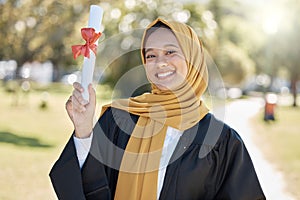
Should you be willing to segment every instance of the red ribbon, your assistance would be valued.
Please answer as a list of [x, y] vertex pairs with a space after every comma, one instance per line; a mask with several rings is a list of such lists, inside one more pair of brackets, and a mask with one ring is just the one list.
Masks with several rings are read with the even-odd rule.
[[82, 28], [81, 31], [82, 38], [87, 42], [83, 45], [73, 45], [72, 47], [72, 51], [74, 59], [76, 59], [79, 55], [83, 55], [85, 57], [90, 58], [90, 50], [91, 50], [96, 54], [97, 49], [97, 45], [93, 43], [95, 43], [101, 35], [101, 32], [97, 33], [96, 33], [94, 28]]

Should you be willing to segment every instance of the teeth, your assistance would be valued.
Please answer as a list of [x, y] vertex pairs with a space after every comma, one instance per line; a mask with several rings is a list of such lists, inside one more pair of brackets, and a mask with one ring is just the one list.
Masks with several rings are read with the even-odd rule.
[[159, 78], [163, 78], [168, 76], [174, 73], [174, 71], [168, 71], [170, 72], [166, 72], [157, 74], [157, 75]]

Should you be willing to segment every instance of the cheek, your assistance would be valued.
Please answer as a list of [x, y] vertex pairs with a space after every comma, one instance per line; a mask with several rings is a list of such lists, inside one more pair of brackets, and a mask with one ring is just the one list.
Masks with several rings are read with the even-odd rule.
[[186, 79], [186, 77], [188, 73], [188, 68], [185, 62], [184, 64], [183, 75]]
[[188, 69], [187, 63], [185, 59], [182, 55], [177, 55], [175, 56], [170, 59], [169, 58], [169, 62], [176, 66], [178, 71], [182, 73], [187, 73]]
[[155, 73], [153, 71], [153, 67], [152, 67], [148, 65], [146, 65], [145, 68], [146, 75], [148, 79], [149, 80], [153, 80], [153, 78], [155, 75]]
[[186, 77], [188, 72], [188, 68], [187, 64], [184, 60], [180, 60], [178, 63], [177, 61], [178, 65], [178, 73], [182, 76], [183, 76], [184, 79]]

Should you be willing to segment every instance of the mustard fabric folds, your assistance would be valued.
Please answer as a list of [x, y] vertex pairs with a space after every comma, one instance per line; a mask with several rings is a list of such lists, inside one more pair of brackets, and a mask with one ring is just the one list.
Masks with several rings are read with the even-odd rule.
[[147, 27], [144, 33], [141, 51], [143, 64], [145, 64], [143, 49], [147, 33], [155, 24], [162, 23], [167, 26], [173, 31], [184, 54], [188, 68], [188, 73], [185, 82], [181, 84], [178, 88], [172, 91], [162, 91], [152, 83], [152, 91], [133, 98], [116, 100], [109, 105], [103, 106], [101, 114], [110, 106], [116, 108], [121, 109], [133, 114], [140, 116], [127, 145], [121, 162], [115, 196], [117, 200], [123, 199], [138, 200], [144, 199], [151, 200], [157, 200], [157, 184], [159, 165], [162, 150], [167, 128], [169, 126], [184, 131], [194, 126], [208, 113], [208, 109], [202, 101], [201, 98], [207, 87], [208, 83], [208, 72], [204, 57], [204, 52], [202, 44], [198, 37], [191, 27], [181, 23], [175, 22], [171, 22], [158, 18]]

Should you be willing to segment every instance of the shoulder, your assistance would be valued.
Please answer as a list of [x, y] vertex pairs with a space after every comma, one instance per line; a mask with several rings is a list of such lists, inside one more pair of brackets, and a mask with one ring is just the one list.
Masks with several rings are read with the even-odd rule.
[[104, 112], [102, 116], [100, 116], [99, 121], [104, 121], [112, 123], [118, 123], [130, 120], [130, 121], [134, 121], [132, 122], [136, 123], [139, 117], [138, 115], [135, 115], [123, 110], [111, 107], [107, 108], [105, 112]]
[[[246, 149], [243, 141], [238, 133], [231, 127], [225, 123], [221, 120], [217, 119], [212, 113], [208, 113], [203, 119], [199, 121], [197, 125], [188, 131], [194, 135], [187, 134], [183, 137], [192, 138], [191, 144], [193, 148], [198, 149], [199, 153], [199, 158], [203, 158], [207, 156], [217, 157], [222, 160], [228, 156], [231, 156], [238, 152], [242, 152]], [[194, 131], [190, 130], [194, 129]]]
[[127, 141], [128, 137], [132, 132], [138, 120], [139, 116], [131, 114], [123, 110], [118, 109], [116, 108], [110, 107], [106, 109], [106, 110], [99, 119], [94, 128], [95, 137], [101, 137], [104, 135], [112, 141], [116, 142], [117, 143], [121, 141]]
[[227, 124], [221, 120], [216, 118], [212, 113], [208, 113], [197, 125], [197, 135], [195, 139], [195, 142], [213, 147], [219, 146], [220, 144], [228, 142], [230, 140], [234, 142], [240, 143], [244, 143], [243, 142], [239, 134], [231, 127]]

